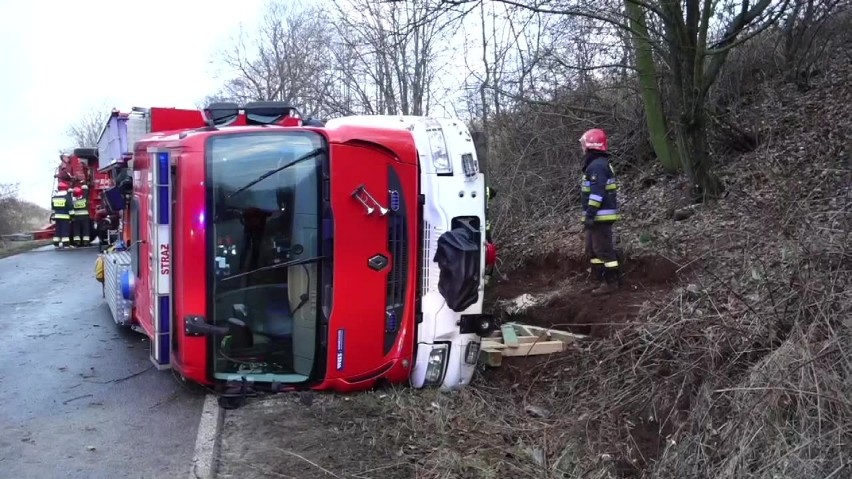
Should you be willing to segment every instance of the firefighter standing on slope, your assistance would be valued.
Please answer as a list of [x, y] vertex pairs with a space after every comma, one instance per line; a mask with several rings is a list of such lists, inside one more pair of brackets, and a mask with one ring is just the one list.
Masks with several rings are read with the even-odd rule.
[[53, 192], [51, 203], [55, 228], [53, 243], [55, 247], [61, 248], [70, 243], [70, 216], [72, 204], [67, 183], [60, 181], [57, 187], [57, 191]]
[[617, 206], [617, 185], [614, 171], [609, 162], [608, 143], [605, 132], [600, 129], [592, 129], [585, 132], [579, 140], [584, 154], [583, 176], [581, 186], [581, 203], [584, 213], [583, 222], [586, 233], [586, 254], [590, 257], [593, 280], [596, 284], [586, 290], [595, 296], [610, 294], [618, 288], [619, 279], [619, 267], [614, 244], [613, 225], [619, 218]]
[[73, 189], [74, 195], [72, 214], [72, 243], [78, 246], [83, 246], [88, 244], [90, 240], [89, 221], [88, 188], [84, 185]]

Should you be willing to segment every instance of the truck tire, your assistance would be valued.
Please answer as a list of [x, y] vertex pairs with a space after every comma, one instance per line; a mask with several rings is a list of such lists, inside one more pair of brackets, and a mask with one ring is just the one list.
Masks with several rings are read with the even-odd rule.
[[99, 153], [97, 148], [87, 147], [83, 147], [79, 148], [75, 148], [73, 152], [74, 155], [82, 159], [90, 160], [98, 160]]

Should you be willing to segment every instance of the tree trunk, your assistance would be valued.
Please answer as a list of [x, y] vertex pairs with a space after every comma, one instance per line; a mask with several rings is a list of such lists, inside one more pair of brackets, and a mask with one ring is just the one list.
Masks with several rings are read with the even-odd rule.
[[677, 145], [680, 157], [686, 160], [682, 162], [685, 170], [691, 181], [691, 193], [694, 201], [703, 202], [708, 199], [717, 198], [722, 191], [722, 183], [713, 171], [712, 159], [708, 152], [708, 146], [706, 130], [706, 114], [703, 108], [698, 108], [695, 113], [683, 115], [677, 126]]
[[647, 128], [651, 142], [657, 157], [666, 171], [675, 172], [680, 169], [681, 163], [678, 153], [671, 143], [668, 136], [668, 126], [664, 114], [661, 97], [657, 80], [657, 74], [647, 29], [644, 11], [639, 5], [628, 0], [623, 0], [630, 20], [631, 34], [632, 40], [635, 50], [635, 61], [638, 72], [645, 112]]

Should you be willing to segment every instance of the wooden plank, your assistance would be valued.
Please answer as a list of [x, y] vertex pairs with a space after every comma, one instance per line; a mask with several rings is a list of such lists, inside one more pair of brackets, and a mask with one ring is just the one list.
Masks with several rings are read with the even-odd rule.
[[532, 335], [537, 335], [539, 336], [544, 335], [549, 338], [554, 338], [569, 343], [574, 342], [574, 341], [587, 338], [586, 336], [563, 331], [545, 328], [536, 326], [524, 325], [525, 328], [529, 330]]
[[506, 348], [501, 351], [503, 355], [508, 357], [515, 356], [531, 356], [549, 354], [561, 352], [565, 350], [565, 343], [561, 341], [539, 341], [541, 342], [523, 344], [516, 348]]
[[502, 364], [502, 360], [503, 356], [502, 352], [498, 350], [488, 349], [480, 349], [480, 356], [488, 367], [500, 367]]
[[515, 330], [513, 326], [509, 325], [500, 326], [504, 344], [509, 347], [517, 347], [519, 344], [518, 337]]
[[565, 350], [565, 343], [557, 340], [548, 341], [544, 340], [525, 342], [520, 344], [516, 347], [510, 347], [502, 343], [498, 343], [490, 341], [484, 341], [481, 346], [483, 350], [486, 349], [502, 352], [503, 356], [520, 356], [549, 354], [557, 352], [561, 352]]
[[519, 323], [511, 322], [513, 323], [507, 323], [507, 325], [509, 325], [513, 327], [514, 328], [518, 335], [524, 336], [528, 336], [535, 335], [527, 329], [527, 326]]

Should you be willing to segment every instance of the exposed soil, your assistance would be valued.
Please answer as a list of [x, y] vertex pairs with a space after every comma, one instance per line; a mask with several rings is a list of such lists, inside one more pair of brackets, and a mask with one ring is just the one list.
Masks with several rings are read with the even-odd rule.
[[491, 295], [493, 300], [510, 299], [526, 292], [562, 289], [560, 293], [551, 300], [531, 308], [511, 320], [533, 325], [565, 330], [595, 337], [607, 337], [620, 326], [633, 322], [642, 310], [643, 305], [650, 306], [664, 298], [680, 280], [680, 276], [689, 271], [689, 267], [679, 270], [680, 266], [660, 256], [643, 256], [621, 260], [623, 270], [621, 286], [617, 292], [604, 297], [595, 297], [582, 290], [592, 284], [588, 280], [588, 262], [580, 257], [567, 257], [549, 254], [530, 261], [505, 282], [498, 282]]
[[[522, 268], [514, 272], [507, 282], [498, 283], [492, 290], [491, 301], [512, 299], [523, 293], [558, 291], [551, 299], [528, 309], [522, 314], [504, 318], [508, 320], [583, 334], [595, 339], [608, 337], [621, 328], [636, 323], [648, 310], [652, 310], [672, 295], [672, 291], [689, 271], [693, 265], [684, 268], [660, 256], [643, 256], [621, 259], [623, 274], [619, 291], [604, 297], [595, 297], [581, 291], [590, 285], [588, 262], [583, 258], [548, 254], [531, 260]], [[560, 354], [512, 358], [498, 368], [485, 371], [483, 381], [517, 393], [526, 400], [530, 400], [529, 390], [558, 390], [566, 377], [577, 378], [589, 373], [589, 355], [583, 348], [594, 347], [589, 343], [584, 345], [577, 344], [570, 350]], [[638, 411], [616, 411], [632, 442], [629, 453], [612, 457], [611, 471], [620, 477], [638, 477], [643, 469], [657, 459], [665, 448], [666, 439], [673, 429], [670, 418], [659, 423]], [[588, 427], [595, 428], [600, 424], [575, 424], [577, 437], [583, 437]]]

